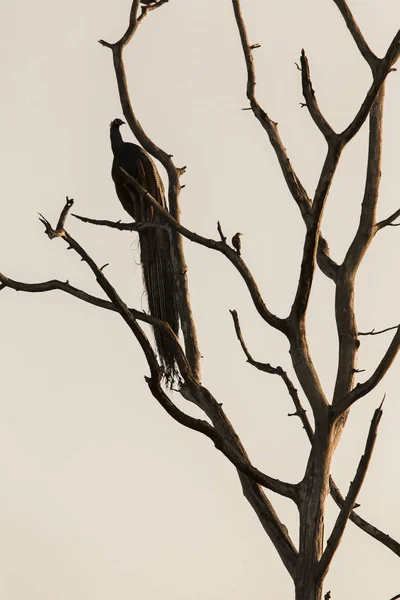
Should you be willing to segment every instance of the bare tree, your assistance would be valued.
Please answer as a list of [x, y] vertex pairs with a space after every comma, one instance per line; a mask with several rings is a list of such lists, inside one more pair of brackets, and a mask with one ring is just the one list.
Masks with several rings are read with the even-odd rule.
[[[54, 228], [46, 218], [40, 217], [49, 238], [61, 238], [88, 266], [108, 300], [94, 296], [65, 282], [54, 280], [35, 284], [16, 281], [0, 273], [0, 287], [29, 292], [43, 292], [57, 289], [96, 306], [119, 313], [139, 343], [147, 360], [150, 374], [146, 378], [150, 392], [170, 416], [182, 425], [207, 436], [236, 468], [244, 494], [276, 549], [294, 584], [296, 600], [321, 600], [323, 593], [323, 583], [349, 520], [400, 557], [400, 543], [378, 529], [355, 512], [357, 499], [369, 466], [382, 414], [382, 402], [373, 414], [363, 454], [348, 490], [343, 495], [330, 475], [331, 462], [351, 408], [354, 403], [373, 391], [392, 365], [400, 346], [400, 326], [393, 327], [393, 338], [371, 376], [362, 383], [354, 384], [361, 335], [377, 335], [380, 331], [359, 332], [354, 309], [354, 288], [357, 271], [374, 236], [383, 229], [393, 224], [400, 215], [400, 209], [377, 223], [376, 212], [379, 194], [382, 147], [382, 124], [386, 78], [393, 68], [400, 54], [400, 31], [396, 34], [383, 58], [378, 58], [365, 40], [345, 0], [334, 0], [361, 54], [371, 69], [372, 82], [354, 119], [342, 132], [336, 132], [321, 112], [312, 84], [308, 59], [303, 49], [299, 66], [304, 102], [316, 126], [325, 139], [327, 150], [314, 197], [308, 195], [290, 161], [276, 124], [257, 100], [255, 93], [256, 80], [253, 53], [259, 44], [249, 42], [239, 0], [231, 0], [247, 71], [247, 95], [251, 110], [268, 137], [280, 165], [283, 177], [304, 222], [305, 232], [299, 280], [289, 314], [281, 317], [271, 311], [240, 251], [239, 233], [233, 238], [231, 246], [218, 222], [219, 239], [209, 239], [185, 227], [180, 220], [179, 198], [183, 168], [175, 165], [170, 154], [155, 144], [136, 117], [130, 100], [123, 59], [123, 51], [146, 16], [169, 1], [148, 2], [133, 0], [127, 30], [116, 43], [100, 41], [112, 54], [122, 111], [135, 137], [147, 152], [162, 164], [168, 175], [168, 211], [124, 170], [127, 188], [143, 197], [161, 217], [153, 226], [169, 228], [183, 342], [178, 338], [169, 326], [150, 315], [127, 306], [104, 274], [104, 266], [99, 267], [82, 246], [66, 230], [65, 223], [74, 200], [68, 199]], [[255, 360], [247, 347], [236, 310], [231, 313], [238, 341], [248, 362], [257, 369], [281, 378], [294, 404], [294, 415], [299, 417], [310, 443], [310, 451], [302, 481], [288, 482], [271, 477], [252, 464], [242, 443], [219, 402], [201, 382], [200, 357], [195, 324], [190, 304], [186, 265], [183, 250], [183, 238], [222, 254], [240, 274], [261, 319], [288, 339], [293, 370], [312, 411], [313, 423], [309, 420], [294, 383], [283, 368]], [[331, 185], [343, 150], [368, 118], [369, 128], [367, 175], [358, 228], [341, 265], [331, 257], [328, 244], [321, 231], [322, 220]], [[317, 266], [335, 285], [335, 312], [339, 346], [339, 355], [335, 387], [332, 399], [326, 396], [309, 352], [306, 325], [310, 296]], [[194, 404], [204, 413], [204, 419], [194, 418], [179, 408], [163, 384], [163, 371], [152, 344], [142, 327], [141, 323], [148, 323], [169, 337], [180, 376], [178, 391], [185, 400]], [[267, 492], [274, 492], [291, 500], [299, 511], [299, 547], [295, 546], [290, 533], [277, 514], [268, 496]], [[125, 230], [138, 230], [150, 224], [113, 222], [74, 215], [83, 222]], [[335, 524], [324, 539], [325, 502], [330, 493], [339, 508]]]

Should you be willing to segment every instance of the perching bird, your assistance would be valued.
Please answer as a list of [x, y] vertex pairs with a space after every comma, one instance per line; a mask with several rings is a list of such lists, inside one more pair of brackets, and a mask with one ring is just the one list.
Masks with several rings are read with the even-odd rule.
[[243, 235], [242, 233], [238, 232], [232, 238], [232, 244], [236, 251], [239, 256], [241, 255], [241, 243], [240, 236]]
[[[163, 184], [154, 162], [140, 146], [132, 143], [124, 142], [119, 129], [124, 123], [121, 119], [115, 119], [110, 126], [111, 145], [114, 157], [112, 168], [112, 175], [118, 197], [123, 207], [136, 222], [141, 223], [150, 221], [157, 222], [162, 222], [162, 218], [149, 202], [136, 191], [121, 171], [120, 166], [130, 175], [165, 208], [166, 204]], [[179, 317], [171, 255], [171, 242], [168, 230], [155, 227], [141, 229], [139, 236], [143, 277], [151, 315], [170, 325], [175, 334], [179, 333]], [[154, 335], [159, 356], [167, 383], [172, 385], [178, 374], [170, 339], [158, 329], [154, 327]]]

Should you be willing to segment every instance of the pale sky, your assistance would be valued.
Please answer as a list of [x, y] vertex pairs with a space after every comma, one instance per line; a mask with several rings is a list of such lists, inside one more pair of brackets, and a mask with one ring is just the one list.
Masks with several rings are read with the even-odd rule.
[[[1, 366], [2, 370], [0, 433], [0, 600], [130, 600], [218, 600], [258, 598], [293, 599], [292, 581], [243, 496], [235, 469], [200, 435], [176, 425], [149, 394], [143, 377], [148, 373], [140, 349], [120, 318], [57, 292], [36, 296], [5, 290], [0, 293]], [[40, 211], [55, 225], [66, 195], [75, 198], [75, 212], [98, 218], [125, 219], [110, 177], [109, 121], [121, 115], [110, 52], [96, 40], [115, 41], [126, 28], [130, 0], [19, 1], [1, 4], [0, 33], [2, 92], [0, 270], [13, 278], [34, 283], [57, 277], [101, 296], [89, 269], [59, 240], [49, 242], [36, 215]], [[148, 134], [187, 169], [182, 196], [182, 223], [204, 235], [217, 238], [216, 221], [220, 219], [226, 236], [242, 231], [243, 256], [256, 277], [270, 309], [285, 317], [297, 283], [304, 230], [300, 215], [285, 186], [266, 135], [246, 107], [244, 63], [230, 0], [172, 0], [147, 18], [125, 53], [134, 109]], [[246, 340], [256, 359], [291, 370], [286, 341], [260, 320], [236, 271], [222, 256], [187, 242], [186, 247], [191, 294], [203, 358], [203, 382], [225, 408], [256, 466], [273, 476], [295, 482], [302, 478], [309, 446], [299, 421], [286, 415], [294, 410], [280, 381], [247, 365], [236, 340], [228, 309], [237, 308]], [[309, 58], [313, 83], [322, 110], [335, 128], [342, 130], [352, 120], [370, 84], [370, 74], [332, 0], [281, 1], [241, 0], [251, 42], [263, 44], [256, 54], [259, 100], [278, 125], [291, 159], [309, 194], [313, 194], [326, 146], [304, 108], [299, 74], [294, 65], [303, 46]], [[372, 413], [386, 391], [387, 397], [373, 461], [359, 499], [361, 515], [399, 540], [399, 365], [398, 361], [378, 389], [354, 407], [331, 471], [345, 493], [362, 452]], [[387, 600], [400, 591], [399, 559], [350, 523], [324, 587], [337, 599]], [[400, 229], [388, 227], [374, 240], [357, 280], [357, 316], [360, 331], [398, 324], [400, 289], [397, 279]], [[340, 262], [356, 227], [365, 176], [367, 126], [344, 152], [322, 225], [334, 259]], [[106, 273], [128, 305], [144, 308], [136, 235], [86, 226], [70, 217], [66, 226], [99, 264], [110, 262]], [[318, 274], [310, 308], [309, 329], [311, 350], [328, 398], [334, 381], [337, 354], [332, 283]], [[400, 81], [397, 72], [388, 77], [380, 218], [399, 208]], [[348, 0], [371, 49], [382, 56], [400, 25], [399, 0]], [[390, 333], [362, 341], [359, 365], [369, 375], [392, 338]], [[270, 494], [281, 517], [297, 542], [297, 519], [293, 505]], [[328, 530], [337, 511], [328, 501]], [[122, 136], [133, 139], [126, 126]]]

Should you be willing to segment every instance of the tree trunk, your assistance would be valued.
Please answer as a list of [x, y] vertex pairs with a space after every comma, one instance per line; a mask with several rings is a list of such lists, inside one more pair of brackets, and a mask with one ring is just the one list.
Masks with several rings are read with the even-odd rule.
[[295, 583], [295, 600], [322, 600], [322, 596], [323, 582], [319, 580], [319, 578], [314, 571], [303, 571], [299, 576], [298, 580]]
[[332, 457], [334, 437], [332, 427], [328, 420], [320, 421], [316, 426], [312, 449], [304, 478], [300, 485], [300, 501], [299, 505], [300, 531], [299, 550], [297, 570], [295, 578], [295, 600], [321, 600], [323, 583], [325, 574], [320, 568], [320, 561], [323, 553], [324, 537], [324, 523], [325, 503], [328, 492], [329, 471]]

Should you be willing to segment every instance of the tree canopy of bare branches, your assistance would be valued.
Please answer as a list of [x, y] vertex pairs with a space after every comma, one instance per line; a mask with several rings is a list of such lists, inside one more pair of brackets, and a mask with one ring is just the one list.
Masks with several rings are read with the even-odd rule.
[[[95, 296], [64, 281], [54, 280], [36, 283], [21, 282], [0, 272], [0, 289], [39, 293], [55, 290], [74, 296], [84, 302], [119, 314], [142, 349], [148, 368], [146, 379], [150, 394], [173, 419], [183, 426], [206, 436], [236, 469], [244, 494], [274, 546], [294, 585], [296, 600], [322, 600], [324, 581], [349, 521], [400, 557], [400, 543], [369, 522], [356, 511], [358, 497], [370, 464], [383, 412], [383, 399], [372, 415], [364, 449], [348, 490], [340, 490], [331, 475], [332, 459], [353, 405], [375, 390], [395, 360], [400, 347], [400, 324], [380, 331], [359, 332], [355, 312], [355, 281], [361, 263], [376, 234], [393, 225], [400, 214], [400, 209], [378, 222], [376, 216], [381, 177], [383, 116], [386, 80], [400, 56], [400, 30], [391, 40], [383, 57], [379, 58], [368, 44], [345, 0], [333, 0], [361, 55], [371, 70], [371, 82], [353, 119], [342, 131], [336, 131], [323, 113], [313, 86], [311, 68], [305, 49], [301, 50], [298, 66], [305, 108], [325, 142], [326, 152], [314, 195], [308, 193], [290, 159], [277, 124], [257, 98], [254, 53], [260, 45], [251, 39], [247, 31], [240, 0], [231, 0], [234, 19], [242, 48], [246, 77], [247, 110], [251, 111], [271, 144], [288, 190], [304, 224], [304, 237], [298, 282], [288, 314], [278, 314], [271, 310], [268, 295], [263, 295], [234, 235], [233, 247], [218, 222], [218, 237], [207, 238], [182, 223], [179, 201], [185, 167], [176, 165], [169, 151], [158, 146], [140, 123], [131, 100], [124, 62], [124, 51], [140, 26], [156, 9], [162, 11], [168, 0], [149, 2], [132, 1], [126, 32], [115, 42], [100, 40], [100, 44], [111, 53], [122, 112], [130, 129], [141, 146], [164, 167], [168, 178], [168, 210], [160, 206], [155, 198], [124, 170], [126, 185], [143, 197], [161, 217], [161, 224], [119, 222], [73, 214], [75, 218], [89, 225], [132, 231], [154, 226], [166, 228], [170, 233], [182, 336], [178, 338], [167, 324], [136, 308], [128, 306], [107, 277], [104, 265], [98, 265], [85, 248], [70, 232], [72, 200], [68, 197], [55, 226], [44, 216], [39, 216], [49, 239], [59, 239], [82, 260], [104, 295]], [[237, 310], [231, 309], [232, 325], [246, 361], [260, 372], [280, 377], [294, 406], [293, 416], [298, 417], [311, 446], [301, 481], [284, 481], [270, 475], [253, 463], [222, 405], [201, 378], [201, 354], [189, 293], [188, 270], [184, 254], [184, 239], [204, 247], [204, 251], [218, 252], [239, 275], [262, 322], [280, 333], [287, 341], [296, 382], [283, 367], [256, 360], [248, 346]], [[322, 229], [324, 212], [343, 151], [368, 120], [369, 127], [367, 173], [358, 226], [341, 263], [332, 256]], [[317, 269], [331, 281], [335, 289], [335, 319], [338, 338], [337, 372], [332, 397], [328, 397], [312, 360], [307, 333], [306, 321]], [[195, 418], [177, 405], [170, 391], [165, 389], [162, 370], [156, 352], [143, 324], [150, 324], [170, 337], [181, 380], [177, 390], [182, 398], [202, 411], [203, 418]], [[374, 335], [393, 330], [391, 339], [372, 373], [360, 383], [355, 384], [360, 336]], [[271, 501], [271, 491], [288, 499], [297, 507], [299, 522], [299, 544], [295, 544], [293, 535], [282, 522]], [[325, 503], [330, 493], [338, 508], [336, 520], [330, 532], [324, 532]], [[309, 419], [301, 394], [305, 397], [313, 416]]]

